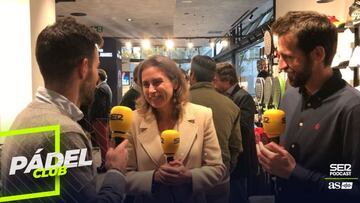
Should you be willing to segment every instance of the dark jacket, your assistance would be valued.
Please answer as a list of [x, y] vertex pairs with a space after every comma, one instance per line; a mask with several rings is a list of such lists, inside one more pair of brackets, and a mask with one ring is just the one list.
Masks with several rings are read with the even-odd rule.
[[243, 89], [237, 84], [234, 89], [229, 96], [240, 109], [241, 115], [240, 121], [240, 125], [242, 137], [243, 153], [239, 154], [238, 163], [235, 169], [231, 175], [232, 178], [242, 177], [246, 177], [250, 175], [255, 175], [257, 171], [258, 166], [255, 143], [254, 126], [254, 115], [256, 112], [256, 108], [255, 103], [253, 99], [249, 93]]
[[190, 101], [196, 104], [202, 105], [211, 108], [213, 112], [214, 123], [217, 135], [222, 152], [222, 156], [224, 164], [231, 170], [236, 166], [237, 162], [238, 155], [242, 152], [241, 135], [240, 126], [240, 110], [230, 99], [223, 95], [219, 93], [215, 90], [210, 82], [199, 82], [191, 86], [190, 91]]
[[136, 106], [136, 100], [140, 95], [140, 94], [136, 89], [132, 87], [132, 88], [129, 89], [125, 94], [122, 99], [120, 103], [120, 105], [129, 107], [130, 108], [133, 110], [135, 110]]
[[97, 87], [95, 91], [94, 100], [90, 108], [89, 114], [89, 118], [92, 122], [92, 120], [101, 119], [107, 119], [109, 115], [111, 108], [112, 94], [111, 90], [109, 86], [106, 82], [102, 81]]

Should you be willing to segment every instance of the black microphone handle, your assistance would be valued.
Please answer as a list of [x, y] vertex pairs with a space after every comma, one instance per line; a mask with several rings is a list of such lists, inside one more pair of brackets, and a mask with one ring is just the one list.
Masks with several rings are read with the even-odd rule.
[[168, 163], [172, 161], [174, 161], [174, 156], [166, 156], [167, 162]]
[[280, 143], [280, 136], [275, 137], [269, 138], [269, 143], [272, 142], [274, 142], [278, 144]]
[[124, 142], [124, 138], [122, 137], [114, 137], [115, 145], [116, 146], [118, 146], [123, 140]]

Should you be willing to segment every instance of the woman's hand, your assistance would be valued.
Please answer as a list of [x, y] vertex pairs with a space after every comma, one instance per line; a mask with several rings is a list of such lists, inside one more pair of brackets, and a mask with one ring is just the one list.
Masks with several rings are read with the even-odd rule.
[[186, 168], [185, 167], [181, 161], [177, 160], [173, 161], [170, 162], [170, 163], [162, 165], [155, 173], [154, 181], [162, 183], [168, 185], [179, 185], [192, 182], [192, 175], [190, 170]]

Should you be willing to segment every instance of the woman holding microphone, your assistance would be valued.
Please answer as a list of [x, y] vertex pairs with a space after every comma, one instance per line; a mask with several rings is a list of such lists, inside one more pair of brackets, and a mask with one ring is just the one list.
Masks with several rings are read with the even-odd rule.
[[[137, 102], [137, 109], [134, 113], [134, 119], [129, 134], [128, 151], [129, 155], [127, 179], [127, 193], [135, 196], [135, 202], [205, 202], [204, 191], [213, 187], [223, 176], [225, 169], [212, 118], [212, 111], [208, 108], [193, 104], [188, 102], [188, 89], [181, 71], [172, 59], [162, 56], [153, 56], [143, 61], [139, 66], [139, 82], [142, 90], [141, 95]], [[170, 129], [178, 131], [180, 135], [180, 143], [174, 161], [167, 162], [161, 143], [160, 135], [163, 131]]]

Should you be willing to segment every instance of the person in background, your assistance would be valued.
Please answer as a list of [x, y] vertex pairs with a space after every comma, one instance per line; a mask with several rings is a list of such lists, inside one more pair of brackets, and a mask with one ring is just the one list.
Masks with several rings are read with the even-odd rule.
[[101, 157], [101, 165], [97, 169], [98, 172], [101, 173], [106, 171], [105, 162], [106, 153], [108, 149], [110, 137], [109, 132], [109, 116], [112, 105], [111, 106], [112, 98], [112, 92], [110, 87], [107, 83], [107, 76], [106, 71], [102, 69], [98, 69], [98, 78], [97, 85], [95, 91], [94, 100], [90, 106], [89, 111], [89, 117], [92, 128], [95, 135], [95, 140], [100, 149]]
[[181, 72], [182, 72], [186, 82], [187, 86], [190, 87], [190, 80], [189, 75], [186, 70], [180, 68]]
[[257, 77], [261, 77], [265, 79], [265, 78], [270, 76], [268, 69], [268, 67], [266, 59], [260, 59], [258, 62], [258, 69], [259, 73], [258, 73]]
[[[90, 140], [77, 122], [84, 116], [79, 108], [81, 104], [90, 104], [93, 99], [98, 76], [97, 69], [99, 65], [99, 57], [98, 48], [102, 43], [102, 38], [92, 29], [82, 24], [77, 23], [74, 18], [64, 18], [42, 30], [37, 39], [36, 46], [36, 58], [46, 86], [38, 88], [35, 99], [16, 117], [11, 129], [20, 129], [49, 126], [60, 125], [60, 154], [81, 150], [86, 152], [81, 155], [87, 161], [92, 161], [92, 148]], [[97, 192], [94, 182], [94, 173], [92, 165], [68, 167], [65, 175], [60, 176], [60, 195], [28, 200], [32, 202], [92, 202], [121, 202], [124, 197], [125, 185], [126, 181], [124, 176], [127, 159], [126, 141], [114, 149], [110, 148], [107, 154], [106, 161], [107, 172], [104, 176], [103, 182]], [[1, 157], [2, 192], [4, 196], [30, 194], [28, 193], [54, 191], [55, 177], [39, 178], [33, 178], [33, 171], [25, 173], [24, 169], [17, 170], [15, 175], [9, 175], [10, 167], [12, 158], [18, 156], [24, 157], [33, 165], [45, 164], [48, 153], [54, 153], [55, 143], [54, 131], [46, 131], [48, 132], [32, 133], [24, 135], [7, 137], [3, 146]], [[41, 156], [41, 161], [31, 162], [33, 156]], [[67, 160], [74, 164], [78, 163], [74, 160]], [[72, 159], [77, 156], [72, 152]]]
[[[158, 203], [172, 202], [195, 203], [206, 202], [204, 192], [213, 187], [222, 179], [225, 172], [225, 167], [222, 161], [220, 149], [213, 122], [211, 109], [188, 102], [188, 89], [182, 73], [174, 61], [164, 56], [152, 56], [142, 62], [139, 66], [139, 83], [142, 89], [138, 104], [139, 108], [134, 111], [133, 122], [129, 132], [129, 143], [128, 147], [129, 157], [127, 179], [127, 193], [135, 196], [135, 202]], [[177, 130], [180, 134], [180, 144], [175, 156], [175, 160], [168, 163], [162, 149], [160, 136], [161, 132], [169, 129]]]
[[133, 75], [133, 82], [131, 87], [125, 94], [122, 98], [121, 102], [120, 103], [121, 106], [126, 106], [134, 110], [136, 109], [136, 100], [138, 99], [140, 95], [141, 89], [139, 85], [138, 76], [138, 70], [139, 65], [137, 65], [134, 70]]
[[243, 152], [239, 155], [237, 165], [231, 174], [230, 179], [230, 202], [234, 203], [247, 202], [249, 194], [252, 194], [256, 180], [256, 176], [258, 169], [258, 164], [255, 145], [254, 124], [254, 117], [256, 110], [255, 102], [249, 93], [241, 87], [240, 87], [236, 71], [232, 64], [228, 63], [218, 63], [216, 66], [216, 71], [213, 83], [214, 86], [217, 91], [229, 97], [240, 109], [241, 115], [240, 120], [240, 124], [242, 139]]
[[212, 83], [216, 68], [216, 64], [214, 60], [207, 56], [197, 55], [191, 59], [190, 90], [190, 101], [194, 103], [208, 107], [212, 109], [215, 127], [222, 153], [223, 161], [227, 168], [226, 175], [223, 180], [221, 180], [217, 186], [211, 190], [207, 192], [207, 202], [229, 202], [230, 187], [229, 178], [230, 173], [234, 170], [237, 165], [238, 156], [242, 151], [240, 124], [240, 111], [233, 101], [215, 90]]
[[[275, 202], [359, 202], [360, 197], [359, 180], [329, 180], [325, 178], [347, 178], [360, 176], [360, 93], [344, 81], [339, 70], [329, 68], [336, 51], [337, 43], [337, 29], [328, 19], [326, 15], [310, 11], [293, 11], [279, 18], [273, 24], [271, 30], [278, 37], [279, 69], [286, 72], [291, 85], [287, 90], [281, 103], [281, 108], [286, 112], [286, 130], [280, 138], [280, 145], [273, 142], [265, 145], [261, 142], [257, 145], [258, 159], [263, 168], [277, 177], [276, 186], [277, 193]], [[352, 173], [347, 175], [340, 174], [345, 171]]]

